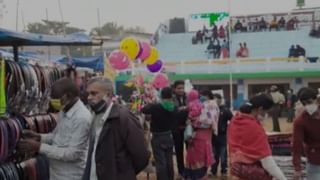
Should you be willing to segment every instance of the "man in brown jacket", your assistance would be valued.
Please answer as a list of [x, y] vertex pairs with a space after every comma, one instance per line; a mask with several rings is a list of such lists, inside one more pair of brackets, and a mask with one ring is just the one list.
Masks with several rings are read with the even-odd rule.
[[88, 159], [84, 175], [83, 180], [135, 180], [137, 174], [147, 166], [149, 158], [149, 153], [145, 144], [144, 143], [144, 135], [143, 130], [139, 123], [138, 119], [126, 108], [112, 101], [113, 90], [113, 86], [110, 80], [102, 78], [96, 78], [89, 81], [87, 90], [88, 94], [88, 102], [94, 114], [94, 118], [92, 123], [90, 144], [89, 148]]

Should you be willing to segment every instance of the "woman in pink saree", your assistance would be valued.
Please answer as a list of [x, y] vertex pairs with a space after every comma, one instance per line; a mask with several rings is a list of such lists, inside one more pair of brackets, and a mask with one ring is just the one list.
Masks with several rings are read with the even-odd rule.
[[[189, 101], [191, 96], [196, 97], [196, 94], [198, 98], [190, 102], [189, 111], [189, 122], [192, 126], [193, 130], [193, 134], [192, 138], [188, 142], [187, 152], [186, 159], [186, 167], [185, 178], [188, 180], [202, 180], [207, 179], [207, 170], [214, 162], [211, 139], [212, 137], [212, 132], [217, 133], [217, 127], [219, 114], [219, 110], [217, 105], [213, 98], [213, 94], [209, 91], [203, 91], [200, 98], [201, 102], [199, 100], [199, 94], [192, 92], [189, 93]], [[199, 103], [203, 106], [199, 112]], [[198, 105], [193, 105], [197, 103]]]

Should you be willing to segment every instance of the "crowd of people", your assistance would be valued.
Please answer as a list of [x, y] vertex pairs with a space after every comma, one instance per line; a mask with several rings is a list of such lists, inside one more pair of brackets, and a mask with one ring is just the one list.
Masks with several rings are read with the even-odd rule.
[[227, 39], [229, 38], [228, 27], [229, 26], [225, 26], [225, 27], [221, 25], [218, 29], [218, 27], [217, 25], [213, 25], [212, 29], [207, 29], [207, 28], [205, 25], [202, 30], [198, 30], [195, 35], [192, 39], [192, 44], [196, 44], [200, 43], [202, 44], [208, 41], [222, 39]]
[[221, 25], [218, 29], [218, 26], [214, 24], [211, 30], [206, 28], [206, 26], [204, 26], [202, 30], [198, 30], [195, 35], [192, 39], [192, 44], [204, 43], [208, 43], [208, 45], [205, 51], [207, 53], [208, 57], [209, 58], [218, 59], [223, 58], [221, 59], [228, 58], [229, 56], [229, 40], [228, 26], [225, 27]]
[[222, 43], [221, 45], [219, 39], [213, 39], [215, 40], [210, 40], [208, 45], [207, 48], [206, 52], [207, 52], [209, 58], [213, 56], [213, 59], [220, 59], [220, 58], [224, 59], [229, 57], [229, 42], [227, 42], [225, 38]]
[[[186, 86], [185, 81], [177, 80], [172, 85], [159, 90], [159, 97], [141, 106], [141, 112], [132, 112], [123, 101], [115, 98], [113, 83], [109, 79], [101, 77], [89, 78], [86, 83], [85, 90], [85, 104], [80, 97], [80, 89], [75, 76], [69, 73], [68, 77], [63, 78], [57, 81], [52, 85], [50, 99], [51, 112], [59, 112], [59, 118], [57, 126], [51, 134], [39, 134], [26, 130], [22, 133], [24, 138], [18, 143], [18, 152], [35, 152], [46, 155], [50, 161], [50, 180], [101, 180], [108, 179], [113, 180], [136, 179], [138, 174], [144, 170], [149, 163], [151, 152], [155, 164], [157, 180], [173, 180], [175, 176], [173, 159], [175, 154], [179, 178], [189, 180], [203, 180], [208, 178], [209, 172], [215, 176], [219, 173], [225, 178], [229, 173], [242, 179], [271, 179], [286, 180], [286, 178], [274, 160], [266, 134], [261, 122], [265, 120], [268, 113], [271, 113], [274, 125], [274, 131], [280, 131], [279, 120], [280, 109], [284, 104], [288, 109], [288, 121], [293, 123], [293, 164], [295, 168], [295, 177], [301, 177], [300, 158], [302, 154], [302, 148], [305, 143], [305, 151], [308, 159], [307, 174], [309, 180], [320, 180], [320, 137], [318, 131], [320, 127], [320, 97], [317, 91], [310, 88], [303, 88], [295, 95], [290, 88], [284, 96], [276, 86], [272, 86], [268, 92], [255, 95], [242, 105], [238, 111], [233, 112], [223, 103], [221, 94], [212, 94], [211, 90], [205, 89], [200, 91]], [[152, 136], [151, 142], [152, 151], [148, 150], [144, 131], [138, 117], [144, 117], [145, 121], [150, 123], [150, 129]], [[228, 168], [228, 157], [231, 161]], [[295, 107], [300, 103], [299, 110]]]
[[268, 31], [275, 30], [294, 30], [298, 29], [299, 20], [296, 16], [286, 21], [287, 20], [283, 17], [279, 17], [281, 18], [277, 19], [277, 16], [274, 16], [272, 20], [268, 22], [262, 17], [259, 19], [258, 17], [254, 18], [241, 18], [237, 19], [233, 27], [232, 27], [234, 32], [254, 32], [265, 31], [270, 30]]

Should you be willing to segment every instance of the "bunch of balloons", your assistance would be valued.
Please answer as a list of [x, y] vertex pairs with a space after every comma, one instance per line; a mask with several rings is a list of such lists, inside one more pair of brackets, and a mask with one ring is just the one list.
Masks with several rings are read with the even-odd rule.
[[130, 64], [130, 60], [133, 61], [138, 60], [138, 59], [145, 64], [146, 64], [147, 69], [152, 73], [154, 73], [158, 72], [162, 69], [163, 65], [162, 61], [159, 58], [159, 54], [157, 49], [146, 42], [141, 42], [132, 37], [128, 37], [128, 38], [123, 39], [120, 44], [120, 50], [115, 50], [110, 54], [109, 58], [110, 64], [114, 69], [119, 70], [124, 70], [128, 68]]

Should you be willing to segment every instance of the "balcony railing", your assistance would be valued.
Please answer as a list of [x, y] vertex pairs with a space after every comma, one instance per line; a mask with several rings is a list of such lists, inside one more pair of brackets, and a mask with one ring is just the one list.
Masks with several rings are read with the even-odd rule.
[[[320, 60], [315, 58], [313, 62], [305, 58], [265, 58], [253, 59], [247, 58], [249, 59], [236, 59], [214, 60], [205, 60], [172, 62], [164, 62], [165, 71], [170, 73], [183, 74], [189, 74], [196, 73], [194, 74], [205, 73], [203, 74], [210, 73], [208, 74], [217, 73], [245, 73], [270, 72], [284, 72], [307, 71], [320, 71]], [[133, 70], [134, 73], [139, 72], [143, 72], [147, 71], [144, 64], [135, 64]]]

